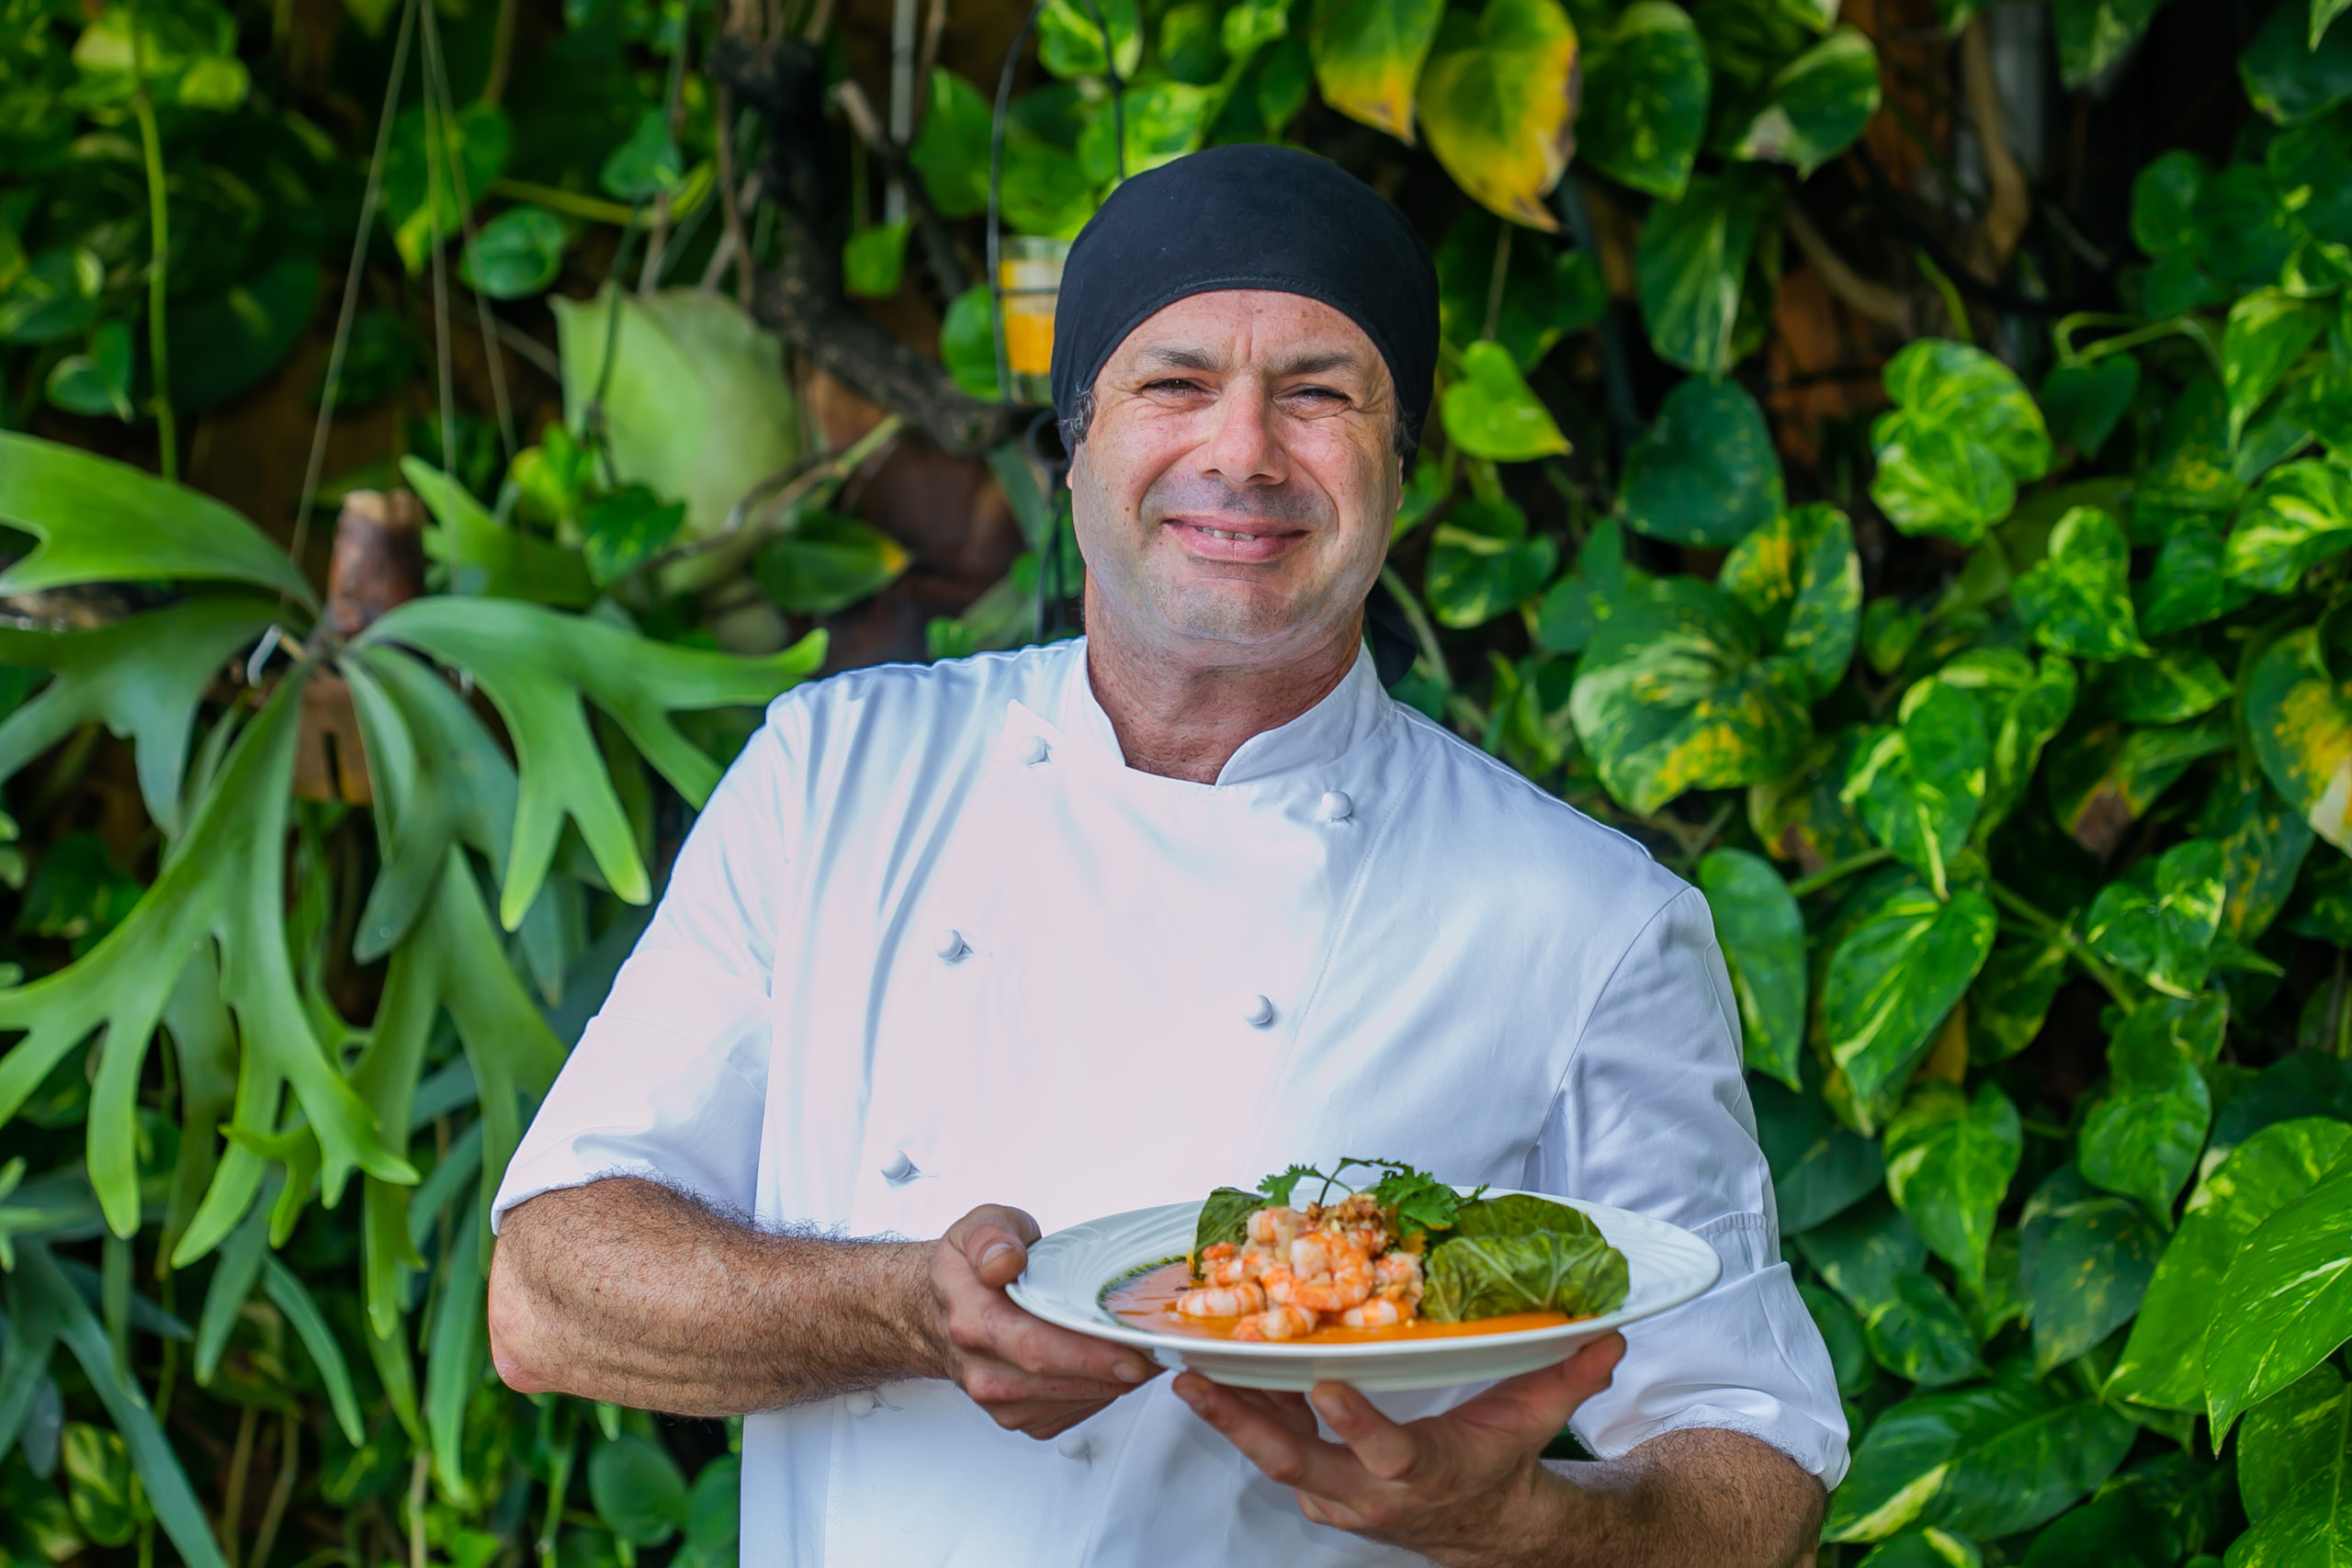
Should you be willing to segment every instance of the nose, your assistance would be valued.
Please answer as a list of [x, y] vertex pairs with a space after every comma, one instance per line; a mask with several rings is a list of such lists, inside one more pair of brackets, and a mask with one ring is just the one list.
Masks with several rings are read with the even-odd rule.
[[1215, 410], [1216, 427], [1204, 454], [1205, 469], [1235, 486], [1279, 485], [1287, 478], [1287, 462], [1273, 424], [1278, 416], [1268, 389], [1255, 379], [1244, 377], [1229, 381]]

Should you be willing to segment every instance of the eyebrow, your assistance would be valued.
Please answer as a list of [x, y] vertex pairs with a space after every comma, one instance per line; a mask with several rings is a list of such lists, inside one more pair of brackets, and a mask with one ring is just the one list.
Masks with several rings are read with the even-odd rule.
[[[1179, 345], [1157, 345], [1142, 349], [1138, 355], [1141, 367], [1154, 369], [1185, 369], [1214, 373], [1227, 367], [1222, 356], [1207, 349]], [[1357, 370], [1363, 368], [1357, 356], [1341, 350], [1309, 351], [1273, 366], [1276, 378], [1318, 375], [1340, 369]]]

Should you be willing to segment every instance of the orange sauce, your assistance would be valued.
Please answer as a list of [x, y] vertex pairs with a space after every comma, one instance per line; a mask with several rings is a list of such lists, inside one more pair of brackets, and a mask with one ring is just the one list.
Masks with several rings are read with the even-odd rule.
[[[1184, 1261], [1179, 1258], [1126, 1277], [1103, 1293], [1104, 1307], [1129, 1325], [1160, 1333], [1207, 1338], [1230, 1338], [1239, 1320], [1188, 1317], [1173, 1312], [1173, 1302], [1191, 1286]], [[1299, 1345], [1340, 1345], [1453, 1337], [1559, 1326], [1573, 1320], [1559, 1312], [1530, 1312], [1461, 1323], [1439, 1323], [1419, 1318], [1392, 1326], [1360, 1330], [1330, 1325], [1282, 1343]]]

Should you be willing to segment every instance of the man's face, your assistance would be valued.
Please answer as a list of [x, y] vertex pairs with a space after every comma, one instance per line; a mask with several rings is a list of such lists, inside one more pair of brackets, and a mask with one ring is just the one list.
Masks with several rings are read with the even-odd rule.
[[1385, 363], [1367, 335], [1343, 313], [1320, 302], [1280, 291], [1236, 290], [1193, 295], [1154, 314], [1126, 337], [1097, 378], [1093, 416], [1070, 472], [1076, 536], [1089, 569], [1089, 626], [1111, 617], [1120, 632], [1182, 663], [1205, 667], [1273, 664], [1352, 630], [1384, 557], [1401, 488], [1401, 459], [1395, 451], [1396, 395]]

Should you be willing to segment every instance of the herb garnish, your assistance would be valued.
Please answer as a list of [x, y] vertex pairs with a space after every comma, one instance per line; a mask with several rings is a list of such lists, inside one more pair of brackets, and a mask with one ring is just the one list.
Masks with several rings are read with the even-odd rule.
[[1257, 1189], [1275, 1206], [1291, 1206], [1297, 1183], [1311, 1177], [1323, 1184], [1315, 1201], [1321, 1203], [1343, 1175], [1353, 1168], [1383, 1172], [1378, 1182], [1361, 1190], [1380, 1207], [1395, 1215], [1400, 1237], [1415, 1231], [1440, 1231], [1453, 1228], [1462, 1205], [1485, 1192], [1484, 1185], [1465, 1198], [1430, 1174], [1399, 1160], [1344, 1157], [1328, 1173], [1310, 1166], [1295, 1164], [1261, 1180]]

